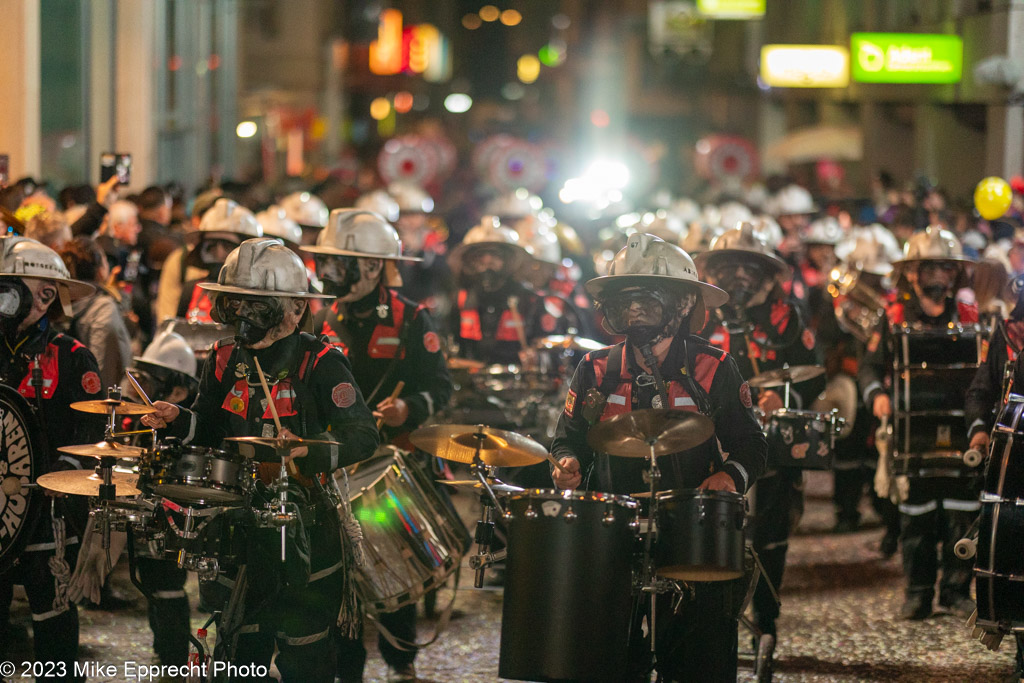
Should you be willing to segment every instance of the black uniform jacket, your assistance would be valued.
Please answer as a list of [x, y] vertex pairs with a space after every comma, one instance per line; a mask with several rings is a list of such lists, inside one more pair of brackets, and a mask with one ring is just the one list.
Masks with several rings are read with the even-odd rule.
[[448, 404], [452, 391], [452, 382], [433, 319], [426, 308], [388, 288], [387, 311], [382, 319], [375, 310], [367, 319], [344, 314], [337, 300], [328, 308], [321, 309], [314, 319], [314, 329], [324, 335], [348, 357], [354, 377], [368, 404], [374, 406], [392, 393], [399, 380], [405, 383], [399, 396], [408, 406], [409, 414], [405, 423], [391, 431], [398, 433], [411, 431]]
[[[766, 468], [767, 443], [751, 409], [750, 391], [731, 356], [696, 337], [677, 335], [660, 370], [666, 385], [670, 409], [707, 412], [715, 424], [715, 436], [692, 450], [657, 458], [662, 475], [660, 489], [694, 488], [720, 468], [732, 477], [739, 492], [745, 492]], [[661, 401], [656, 386], [636, 362], [632, 347], [624, 342], [588, 354], [576, 369], [551, 448], [554, 458], [575, 457], [580, 463], [584, 478], [582, 488], [618, 494], [635, 494], [649, 489], [643, 478], [645, 459], [626, 458], [595, 453], [586, 441], [591, 424], [588, 419], [603, 420], [634, 410], [650, 408], [656, 396]], [[602, 390], [608, 397], [598, 417], [589, 406], [595, 395], [590, 389]], [[727, 455], [723, 466], [718, 445]]]

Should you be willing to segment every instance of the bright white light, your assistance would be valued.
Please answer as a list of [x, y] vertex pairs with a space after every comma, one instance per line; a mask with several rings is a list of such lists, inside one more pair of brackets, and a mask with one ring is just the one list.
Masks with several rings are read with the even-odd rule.
[[584, 177], [601, 184], [610, 189], [623, 189], [628, 185], [630, 178], [630, 171], [624, 163], [607, 160], [599, 160], [592, 163], [586, 171]]
[[472, 99], [469, 95], [462, 93], [452, 93], [447, 96], [444, 101], [445, 109], [453, 113], [463, 113], [469, 110], [473, 103]]
[[623, 197], [621, 190], [629, 184], [630, 174], [628, 167], [624, 163], [607, 160], [599, 160], [591, 163], [581, 177], [568, 179], [559, 194], [560, 199], [565, 203], [582, 202], [606, 206], [610, 203], [615, 203], [621, 201]]
[[236, 128], [236, 135], [240, 138], [251, 138], [257, 133], [257, 124], [252, 121], [241, 121]]

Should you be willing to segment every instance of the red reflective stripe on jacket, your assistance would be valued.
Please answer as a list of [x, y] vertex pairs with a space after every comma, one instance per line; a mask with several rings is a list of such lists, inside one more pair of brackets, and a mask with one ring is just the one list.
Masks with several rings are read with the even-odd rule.
[[[405, 305], [399, 298], [391, 296], [390, 298], [392, 325], [390, 326], [379, 323], [374, 329], [368, 347], [368, 354], [371, 358], [380, 359], [387, 359], [394, 358], [399, 347], [401, 327], [405, 312]], [[403, 351], [400, 357], [405, 355]]]
[[214, 351], [216, 359], [215, 366], [215, 376], [218, 381], [222, 380], [224, 371], [233, 349], [233, 343], [222, 344], [219, 341], [214, 344]]
[[723, 325], [719, 325], [714, 328], [708, 340], [710, 344], [727, 352], [729, 352], [731, 344], [731, 337]]
[[[460, 290], [457, 299], [460, 311], [460, 338], [479, 341], [483, 338], [480, 316], [477, 310], [464, 308], [467, 297], [466, 290]], [[514, 342], [519, 340], [516, 322], [510, 310], [506, 309], [501, 315], [495, 335], [496, 341], [509, 341]]]
[[[56, 344], [49, 342], [44, 351], [39, 357], [39, 363], [42, 374], [43, 387], [42, 388], [43, 398], [48, 399], [52, 397], [59, 381], [59, 364], [58, 360], [59, 350]], [[32, 366], [30, 362], [28, 371], [19, 384], [18, 390], [21, 395], [27, 398], [36, 398], [35, 387], [31, 385], [32, 373]]]
[[781, 333], [785, 331], [788, 325], [790, 318], [791, 308], [787, 302], [780, 300], [773, 303], [770, 314], [770, 320], [772, 325], [777, 331]]
[[189, 322], [210, 323], [214, 322], [211, 315], [212, 305], [212, 301], [209, 297], [207, 291], [201, 288], [197, 283], [194, 287], [188, 308], [186, 314], [186, 318]]

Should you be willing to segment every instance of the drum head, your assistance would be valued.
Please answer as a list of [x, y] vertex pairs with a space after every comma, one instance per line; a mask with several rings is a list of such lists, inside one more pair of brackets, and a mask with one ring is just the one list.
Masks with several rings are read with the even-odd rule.
[[40, 446], [35, 440], [40, 432], [39, 420], [28, 403], [12, 388], [0, 384], [0, 574], [6, 571], [20, 555], [41, 515], [45, 496], [42, 491], [25, 487], [45, 472]]
[[211, 487], [207, 485], [169, 484], [165, 484], [153, 487], [154, 493], [177, 503], [192, 504], [224, 505], [238, 503], [244, 500], [244, 495], [240, 493]]

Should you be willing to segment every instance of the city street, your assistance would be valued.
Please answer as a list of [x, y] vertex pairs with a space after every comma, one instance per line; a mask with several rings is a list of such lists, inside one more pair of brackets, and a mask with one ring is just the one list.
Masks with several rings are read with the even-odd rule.
[[[882, 533], [879, 527], [841, 536], [826, 533], [833, 523], [832, 508], [827, 498], [831, 484], [828, 475], [813, 472], [808, 479], [807, 510], [798, 533], [791, 543], [780, 622], [775, 681], [892, 681], [971, 682], [1004, 681], [1012, 674], [1013, 644], [1006, 640], [996, 654], [969, 638], [969, 631], [954, 616], [942, 613], [922, 622], [897, 621], [894, 617], [902, 601], [902, 583], [898, 556], [883, 562], [874, 550]], [[455, 606], [460, 613], [437, 642], [420, 653], [416, 663], [421, 681], [481, 683], [497, 681], [502, 595], [501, 589], [472, 590], [472, 573], [465, 568]], [[155, 663], [150, 650], [150, 635], [142, 599], [128, 581], [123, 562], [115, 577], [115, 591], [133, 598], [135, 611], [110, 613], [92, 609], [81, 610], [82, 660], [121, 667], [123, 662]], [[376, 635], [368, 629], [366, 683], [386, 681], [386, 670], [376, 651]], [[27, 603], [15, 598], [15, 620], [29, 622]], [[740, 638], [741, 664], [749, 663], [748, 638]], [[421, 619], [420, 637], [430, 637], [433, 623]], [[461, 506], [469, 518], [472, 501], [464, 495]], [[190, 582], [189, 593], [194, 605], [197, 592], [194, 579]], [[121, 676], [89, 679], [93, 681], [122, 681]], [[193, 626], [201, 625], [202, 616], [193, 610]], [[740, 681], [750, 677], [749, 667], [741, 669]]]

